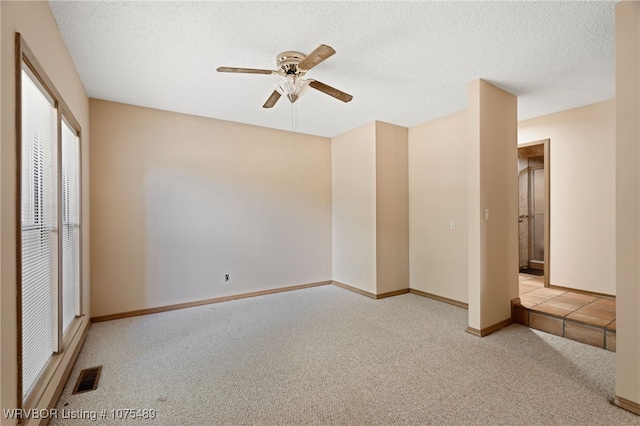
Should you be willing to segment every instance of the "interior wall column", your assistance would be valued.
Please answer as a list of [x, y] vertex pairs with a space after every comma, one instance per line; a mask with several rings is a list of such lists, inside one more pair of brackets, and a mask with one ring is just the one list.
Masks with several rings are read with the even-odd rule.
[[336, 284], [373, 298], [386, 297], [409, 292], [408, 171], [408, 128], [376, 121], [359, 128], [332, 138], [332, 279]]
[[390, 295], [409, 289], [409, 212], [408, 189], [408, 128], [382, 122], [376, 121], [376, 264], [377, 272], [376, 295]]
[[486, 335], [511, 323], [511, 302], [518, 297], [518, 185], [517, 162], [517, 97], [480, 79], [469, 82], [468, 88], [468, 168], [469, 268], [468, 277], [469, 295], [468, 332], [481, 336]]
[[622, 1], [616, 5], [616, 297], [617, 342], [616, 353], [616, 392], [614, 404], [640, 415], [640, 3], [636, 1]]

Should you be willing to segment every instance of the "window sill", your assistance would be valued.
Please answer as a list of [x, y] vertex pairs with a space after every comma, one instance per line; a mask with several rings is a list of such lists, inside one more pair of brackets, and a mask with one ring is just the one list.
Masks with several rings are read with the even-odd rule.
[[53, 379], [60, 367], [66, 368], [66, 365], [62, 366], [63, 359], [66, 357], [70, 349], [76, 349], [71, 347], [73, 343], [79, 344], [81, 336], [79, 332], [84, 327], [89, 319], [85, 316], [78, 316], [72, 321], [64, 335], [63, 340], [63, 348], [61, 352], [53, 354], [44, 368], [30, 391], [23, 399], [21, 395], [19, 397], [22, 401], [21, 408], [26, 409], [36, 408], [41, 402], [42, 397], [52, 384]]

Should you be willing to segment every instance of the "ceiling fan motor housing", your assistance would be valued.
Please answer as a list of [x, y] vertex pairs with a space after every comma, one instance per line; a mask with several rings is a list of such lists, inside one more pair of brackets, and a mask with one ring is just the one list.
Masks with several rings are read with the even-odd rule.
[[281, 53], [277, 55], [276, 64], [278, 68], [282, 72], [287, 75], [295, 75], [300, 76], [304, 73], [298, 69], [298, 64], [307, 56], [302, 53], [294, 51], [287, 51]]

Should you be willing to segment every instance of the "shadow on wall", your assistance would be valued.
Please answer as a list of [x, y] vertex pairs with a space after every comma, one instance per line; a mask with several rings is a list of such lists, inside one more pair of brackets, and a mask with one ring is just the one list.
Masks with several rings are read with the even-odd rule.
[[[238, 255], [233, 253], [233, 242], [234, 215], [238, 223], [243, 219], [236, 203], [231, 205], [225, 198], [224, 187], [206, 176], [199, 176], [197, 172], [171, 167], [154, 166], [149, 168], [144, 181], [145, 208], [144, 217], [145, 287], [145, 305], [155, 306], [186, 302], [210, 297], [213, 284], [223, 284], [214, 288], [222, 290], [225, 281], [219, 275], [227, 273], [233, 276], [232, 271], [221, 272], [230, 264], [229, 257]], [[235, 215], [219, 214], [222, 210]], [[251, 253], [243, 253], [248, 258]]]
[[231, 179], [203, 170], [197, 170], [165, 165], [149, 165], [144, 180], [144, 236], [143, 247], [145, 262], [144, 306], [162, 306], [273, 288], [307, 283], [297, 272], [311, 263], [308, 246], [313, 243], [305, 238], [303, 230], [309, 228], [309, 220], [304, 211], [308, 202], [304, 197], [293, 198], [267, 189], [261, 179]]

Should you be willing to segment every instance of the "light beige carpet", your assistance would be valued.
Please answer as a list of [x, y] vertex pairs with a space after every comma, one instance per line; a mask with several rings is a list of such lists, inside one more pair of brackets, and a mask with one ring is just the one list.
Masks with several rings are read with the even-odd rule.
[[[97, 411], [97, 422], [57, 419], [50, 424], [269, 425], [556, 425], [640, 425], [640, 418], [609, 404], [608, 398], [614, 394], [615, 354], [514, 324], [482, 339], [465, 332], [468, 311], [411, 294], [376, 301], [331, 285], [162, 313], [94, 324], [57, 408], [68, 412]], [[70, 395], [81, 368], [104, 365], [98, 389], [84, 394]], [[113, 420], [112, 409], [155, 409], [155, 421]]]

